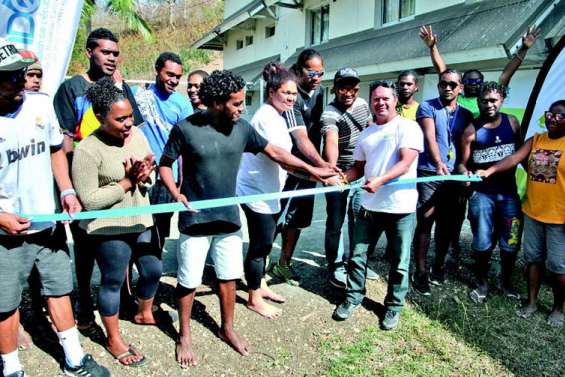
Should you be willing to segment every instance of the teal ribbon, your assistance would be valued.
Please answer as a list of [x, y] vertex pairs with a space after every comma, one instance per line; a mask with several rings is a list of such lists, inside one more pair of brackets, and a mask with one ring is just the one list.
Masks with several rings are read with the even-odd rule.
[[[102, 218], [112, 218], [164, 213], [189, 210], [180, 202], [143, 206], [79, 212], [71, 216], [67, 213], [47, 214], [23, 214], [22, 217], [29, 218], [34, 222], [52, 222], [61, 221], [84, 220]], [[216, 199], [210, 199], [190, 202], [190, 206], [192, 210], [197, 210], [215, 208], [255, 202], [322, 194], [332, 192], [336, 192], [359, 188], [364, 184], [357, 183], [340, 186], [333, 186], [291, 191], [260, 194]], [[447, 181], [476, 182], [482, 179], [475, 175], [471, 176], [463, 175], [434, 176], [404, 179], [396, 179], [390, 181], [384, 185], [403, 185], [426, 182], [439, 181]]]

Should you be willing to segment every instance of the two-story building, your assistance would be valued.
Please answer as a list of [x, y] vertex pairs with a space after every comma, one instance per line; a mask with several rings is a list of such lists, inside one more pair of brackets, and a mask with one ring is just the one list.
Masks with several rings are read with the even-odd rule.
[[486, 80], [496, 80], [515, 50], [521, 44], [521, 37], [530, 25], [540, 26], [541, 35], [512, 80], [506, 107], [524, 108], [539, 68], [549, 50], [565, 32], [565, 0], [301, 0], [225, 0], [224, 21], [192, 45], [198, 48], [224, 51], [224, 68], [240, 74], [248, 82], [246, 102], [249, 116], [261, 104], [263, 96], [261, 73], [263, 66], [270, 61], [279, 61], [290, 67], [301, 50], [312, 46], [324, 56], [325, 65], [324, 83], [329, 90], [333, 76], [338, 68], [349, 66], [357, 69], [362, 79], [361, 95], [367, 97], [368, 85], [373, 79], [395, 79], [400, 70], [415, 69], [420, 75], [419, 99], [437, 96], [437, 76], [432, 66], [429, 51], [418, 36], [420, 26], [430, 24], [439, 38], [439, 48], [448, 66], [462, 70], [474, 68], [484, 71]]

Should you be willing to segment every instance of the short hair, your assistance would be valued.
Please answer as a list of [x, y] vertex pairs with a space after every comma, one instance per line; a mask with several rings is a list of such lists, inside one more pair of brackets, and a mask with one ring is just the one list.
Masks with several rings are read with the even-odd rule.
[[155, 63], [155, 68], [158, 73], [164, 66], [167, 61], [171, 61], [178, 64], [182, 66], [182, 61], [180, 57], [176, 54], [172, 52], [162, 52], [158, 57]]
[[369, 101], [371, 101], [374, 90], [380, 87], [391, 89], [393, 94], [395, 98], [398, 98], [398, 94], [397, 87], [396, 83], [386, 80], [378, 80], [371, 82], [371, 83], [369, 87]]
[[237, 75], [230, 71], [226, 70], [214, 70], [212, 74], [203, 81], [199, 94], [203, 104], [209, 107], [215, 102], [219, 103], [223, 103], [227, 102], [232, 94], [241, 91], [245, 86], [245, 82], [241, 76]]
[[482, 72], [476, 69], [470, 69], [472, 70], [468, 70], [463, 74], [463, 78], [468, 75], [472, 73], [476, 73], [480, 76], [481, 80], [484, 80], [484, 76]]
[[485, 82], [480, 86], [479, 93], [479, 98], [483, 98], [486, 94], [493, 92], [498, 92], [501, 96], [504, 99], [507, 95], [507, 91], [506, 87], [498, 83], [493, 81], [488, 81], [490, 82]]
[[93, 49], [98, 47], [98, 40], [102, 39], [103, 40], [108, 40], [112, 41], [116, 43], [119, 41], [117, 37], [113, 32], [108, 29], [104, 28], [97, 28], [90, 33], [87, 38], [86, 43], [86, 49]]
[[401, 78], [409, 76], [413, 76], [416, 84], [418, 84], [418, 76], [416, 72], [412, 70], [405, 70], [401, 72], [400, 73], [397, 78], [397, 82], [401, 80]]
[[323, 62], [322, 55], [317, 51], [311, 48], [303, 49], [299, 55], [298, 55], [296, 63], [293, 64], [290, 69], [299, 77], [303, 76], [302, 69], [306, 68], [307, 62], [315, 58], [319, 58]]
[[203, 79], [205, 79], [210, 76], [209, 75], [206, 71], [202, 70], [194, 70], [188, 74], [187, 79], [191, 79], [189, 78], [195, 75], [197, 75], [201, 77]]
[[462, 76], [460, 72], [458, 70], [450, 68], [447, 68], [439, 74], [439, 79], [441, 80], [442, 77], [447, 74], [454, 74], [458, 76], [460, 84], [462, 81]]
[[565, 99], [561, 99], [554, 102], [549, 106], [549, 110], [550, 110], [554, 107], [559, 106], [565, 107]]
[[95, 114], [99, 114], [105, 118], [113, 104], [119, 101], [127, 99], [123, 90], [118, 88], [110, 77], [104, 77], [97, 81], [87, 89], [86, 94], [87, 99], [91, 102], [93, 111]]
[[297, 82], [297, 78], [295, 74], [290, 70], [289, 70], [282, 65], [274, 62], [270, 62], [263, 68], [262, 76], [266, 83], [266, 90], [267, 94], [270, 89], [275, 91], [279, 89], [283, 84], [289, 81]]

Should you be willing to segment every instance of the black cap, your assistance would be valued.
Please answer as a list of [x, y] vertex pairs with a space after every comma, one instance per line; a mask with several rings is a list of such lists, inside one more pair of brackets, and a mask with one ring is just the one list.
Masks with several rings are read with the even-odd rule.
[[346, 67], [344, 68], [340, 68], [336, 73], [334, 77], [334, 85], [340, 83], [338, 82], [345, 81], [359, 83], [360, 81], [357, 71], [352, 68]]

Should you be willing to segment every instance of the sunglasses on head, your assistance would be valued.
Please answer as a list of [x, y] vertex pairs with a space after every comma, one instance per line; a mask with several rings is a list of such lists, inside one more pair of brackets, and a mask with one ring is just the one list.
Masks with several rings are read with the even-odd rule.
[[22, 81], [25, 79], [26, 69], [24, 68], [16, 71], [0, 71], [0, 81], [8, 81], [13, 83], [17, 83]]
[[563, 113], [555, 113], [548, 111], [545, 112], [545, 117], [547, 120], [551, 120], [562, 121], [565, 119], [565, 114]]
[[323, 76], [325, 72], [323, 71], [305, 70], [308, 77], [311, 78], [318, 78]]
[[481, 85], [483, 82], [483, 80], [479, 78], [475, 79], [466, 79], [464, 80], [464, 84], [469, 85]]
[[440, 81], [438, 85], [441, 89], [445, 89], [448, 87], [452, 90], [456, 89], [460, 84], [456, 82], [454, 82], [442, 81], [444, 80]]

